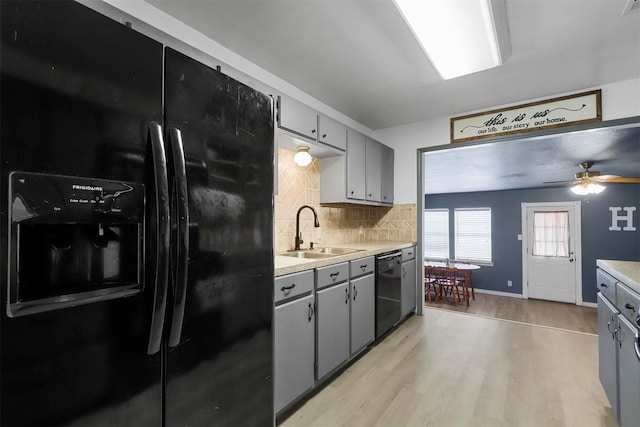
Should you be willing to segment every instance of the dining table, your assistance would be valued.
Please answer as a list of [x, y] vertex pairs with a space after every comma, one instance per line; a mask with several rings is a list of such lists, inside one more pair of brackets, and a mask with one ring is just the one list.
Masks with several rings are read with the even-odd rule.
[[469, 305], [469, 298], [468, 289], [471, 288], [471, 295], [473, 300], [475, 300], [475, 291], [472, 282], [472, 271], [480, 269], [480, 265], [470, 263], [461, 261], [448, 261], [450, 262], [431, 260], [425, 259], [424, 264], [425, 267], [432, 267], [436, 269], [441, 268], [456, 268], [465, 278], [464, 288], [465, 286], [465, 296], [466, 304]]

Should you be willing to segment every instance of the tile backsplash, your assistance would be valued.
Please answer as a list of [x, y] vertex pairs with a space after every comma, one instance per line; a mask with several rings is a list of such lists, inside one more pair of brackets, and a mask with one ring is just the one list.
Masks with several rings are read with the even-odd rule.
[[284, 149], [278, 149], [278, 193], [275, 197], [275, 217], [274, 221], [275, 239], [275, 252], [282, 252], [294, 248], [296, 216], [298, 209], [304, 205], [311, 205], [318, 213], [320, 228], [313, 228], [313, 213], [307, 208], [300, 213], [300, 228], [304, 243], [300, 246], [307, 248], [310, 242], [323, 246], [339, 243], [365, 241], [417, 241], [416, 214], [416, 204], [395, 205], [391, 207], [373, 207], [362, 205], [343, 204], [339, 205], [320, 205], [320, 161], [314, 158], [308, 167], [300, 167], [293, 162], [294, 152]]

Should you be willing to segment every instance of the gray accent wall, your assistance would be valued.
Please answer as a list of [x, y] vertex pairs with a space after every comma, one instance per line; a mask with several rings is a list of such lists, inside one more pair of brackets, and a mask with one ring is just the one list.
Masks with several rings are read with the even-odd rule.
[[[425, 209], [449, 208], [450, 218], [450, 243], [451, 259], [455, 253], [453, 233], [453, 211], [457, 208], [466, 208], [489, 207], [492, 211], [492, 250], [493, 266], [485, 266], [473, 272], [473, 281], [475, 288], [508, 293], [522, 294], [522, 242], [516, 236], [523, 233], [521, 221], [521, 203], [581, 201], [582, 237], [582, 270], [583, 288], [582, 297], [584, 302], [595, 303], [597, 291], [595, 273], [596, 259], [607, 259], [640, 261], [640, 184], [606, 184], [606, 189], [600, 195], [576, 196], [566, 187], [467, 193], [425, 195]], [[612, 214], [609, 207], [635, 207], [633, 214], [633, 225], [636, 231], [609, 231], [612, 224]], [[627, 225], [625, 221], [619, 221], [618, 226], [623, 227]], [[508, 280], [512, 281], [512, 287], [507, 286]], [[617, 215], [622, 216], [627, 213], [623, 211]]]

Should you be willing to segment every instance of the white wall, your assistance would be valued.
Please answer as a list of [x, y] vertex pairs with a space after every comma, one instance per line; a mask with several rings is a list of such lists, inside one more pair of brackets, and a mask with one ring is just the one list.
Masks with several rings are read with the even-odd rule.
[[[417, 197], [417, 150], [422, 148], [450, 144], [450, 116], [379, 130], [374, 133], [373, 137], [395, 149], [395, 175], [394, 202], [399, 204], [416, 203]], [[640, 116], [640, 78], [577, 91], [573, 93], [602, 88], [602, 121], [636, 116]], [[492, 106], [480, 111], [490, 110], [507, 106]], [[537, 100], [524, 100], [516, 104], [517, 105]], [[454, 115], [460, 116], [476, 112], [472, 111]], [[556, 96], [562, 96], [567, 94], [559, 94]]]
[[[372, 135], [372, 131], [368, 128], [321, 102], [285, 81], [244, 58], [148, 3], [142, 0], [76, 0], [120, 22], [131, 22], [133, 28], [157, 40], [177, 49], [184, 50], [198, 59], [213, 66], [222, 65], [222, 72], [240, 81], [266, 93], [273, 95], [284, 94], [299, 100], [318, 111], [343, 123], [367, 135]], [[215, 61], [207, 61], [207, 56]]]

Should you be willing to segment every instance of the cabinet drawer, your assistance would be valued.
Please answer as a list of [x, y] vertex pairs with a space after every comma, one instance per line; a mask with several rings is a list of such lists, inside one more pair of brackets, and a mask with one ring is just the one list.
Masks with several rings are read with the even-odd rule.
[[346, 261], [345, 263], [338, 264], [325, 267], [317, 268], [316, 271], [316, 285], [317, 289], [319, 289], [336, 284], [343, 282], [347, 280], [349, 276], [349, 265]]
[[597, 289], [611, 302], [615, 303], [616, 284], [617, 280], [602, 270], [597, 268]]
[[350, 278], [353, 278], [373, 273], [375, 266], [375, 258], [372, 256], [366, 258], [350, 261]]
[[314, 278], [312, 270], [302, 272], [279, 277], [275, 278], [274, 299], [276, 303], [282, 301], [313, 291]]
[[405, 262], [410, 260], [415, 259], [416, 254], [416, 250], [415, 246], [408, 248], [402, 249], [401, 254], [402, 252], [402, 262]]
[[640, 295], [628, 288], [623, 283], [618, 282], [616, 288], [616, 306], [620, 311], [632, 324], [637, 325], [637, 319], [638, 311], [640, 304]]

